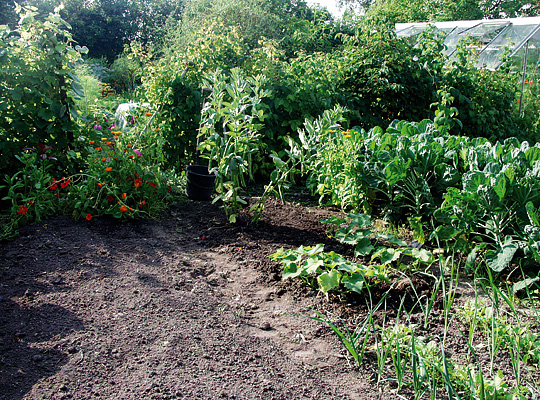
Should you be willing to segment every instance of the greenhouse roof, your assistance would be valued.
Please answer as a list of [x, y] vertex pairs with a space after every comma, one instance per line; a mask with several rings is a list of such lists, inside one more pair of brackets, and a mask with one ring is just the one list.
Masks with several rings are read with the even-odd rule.
[[402, 23], [396, 24], [396, 34], [401, 37], [409, 37], [413, 39], [429, 26], [433, 26], [446, 34], [445, 42], [447, 54], [451, 57], [454, 52], [459, 41], [467, 37], [472, 37], [478, 40], [479, 59], [478, 66], [495, 70], [503, 64], [502, 57], [510, 49], [510, 57], [521, 56], [521, 52], [525, 52], [525, 59], [529, 50], [536, 50], [537, 54], [540, 50], [540, 17], [528, 17], [526, 18], [519, 18], [488, 20], [449, 21], [429, 23]]

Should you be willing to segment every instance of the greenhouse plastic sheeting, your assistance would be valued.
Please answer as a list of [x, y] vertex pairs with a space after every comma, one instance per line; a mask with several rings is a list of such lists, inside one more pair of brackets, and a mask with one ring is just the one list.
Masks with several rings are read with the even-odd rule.
[[445, 34], [446, 54], [452, 57], [460, 40], [470, 37], [476, 39], [474, 43], [479, 53], [478, 67], [484, 67], [495, 70], [503, 64], [503, 55], [509, 54], [511, 58], [522, 58], [523, 49], [534, 50], [531, 54], [537, 54], [540, 46], [540, 17], [529, 17], [527, 18], [520, 18], [489, 20], [459, 21], [451, 21], [428, 23], [406, 23], [396, 24], [396, 34], [401, 37], [408, 37], [415, 41], [418, 40], [418, 36], [430, 25]]

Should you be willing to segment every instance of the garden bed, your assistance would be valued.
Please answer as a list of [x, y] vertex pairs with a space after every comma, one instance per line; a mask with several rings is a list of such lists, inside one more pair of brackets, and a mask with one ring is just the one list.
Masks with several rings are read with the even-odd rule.
[[[327, 236], [321, 220], [339, 213], [329, 210], [292, 204], [284, 205], [269, 199], [259, 226], [245, 224], [248, 219], [244, 214], [236, 226], [228, 225], [222, 211], [211, 203], [181, 202], [158, 221], [137, 220], [120, 223], [104, 218], [78, 222], [62, 215], [26, 226], [18, 239], [0, 246], [0, 399], [121, 399], [225, 398], [248, 399], [357, 399], [398, 398], [393, 380], [383, 378], [377, 386], [376, 357], [369, 352], [359, 370], [328, 326], [301, 316], [314, 316], [314, 310], [339, 316], [351, 324], [365, 316], [366, 309], [361, 296], [339, 299], [330, 295], [330, 301], [299, 281], [281, 281], [281, 266], [267, 257], [279, 249], [325, 243], [328, 249], [346, 253], [348, 249]], [[414, 291], [420, 296], [430, 293], [432, 281], [417, 277], [410, 280], [394, 276], [392, 289], [389, 285], [372, 290], [373, 297], [388, 292], [385, 310], [375, 316], [378, 324], [395, 321], [403, 296], [408, 296], [405, 309], [414, 305]], [[463, 361], [467, 343], [452, 321], [445, 347], [448, 357]], [[424, 333], [440, 340], [444, 330], [441, 303], [437, 300]], [[512, 377], [512, 365], [501, 351], [496, 360], [497, 368]], [[525, 380], [538, 379], [538, 372], [524, 372]], [[417, 310], [410, 315], [410, 322], [419, 321], [422, 314]], [[405, 386], [399, 393], [407, 398], [412, 394]], [[487, 351], [478, 355], [486, 358]]]

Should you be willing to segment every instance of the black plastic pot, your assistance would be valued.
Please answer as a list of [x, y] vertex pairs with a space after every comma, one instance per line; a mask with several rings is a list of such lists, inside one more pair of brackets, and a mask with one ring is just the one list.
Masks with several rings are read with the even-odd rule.
[[216, 176], [214, 173], [210, 174], [207, 166], [199, 165], [191, 165], [186, 168], [187, 175], [186, 194], [190, 199], [200, 201], [208, 201], [212, 199], [212, 194], [214, 193]]

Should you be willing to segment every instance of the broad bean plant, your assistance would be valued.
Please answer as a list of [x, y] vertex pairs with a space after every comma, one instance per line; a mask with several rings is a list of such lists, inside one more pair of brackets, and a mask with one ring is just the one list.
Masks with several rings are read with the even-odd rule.
[[241, 189], [246, 186], [247, 180], [253, 180], [252, 160], [254, 154], [260, 150], [260, 128], [265, 116], [264, 112], [259, 106], [262, 98], [269, 94], [262, 88], [265, 76], [246, 77], [239, 68], [231, 69], [230, 74], [218, 69], [205, 76], [204, 82], [210, 88], [211, 93], [206, 100], [202, 110], [201, 123], [199, 137], [203, 140], [198, 147], [202, 157], [209, 159], [209, 169], [216, 174], [216, 189], [217, 195], [214, 201], [221, 200], [230, 222], [236, 222], [241, 205], [247, 203], [240, 197]]

